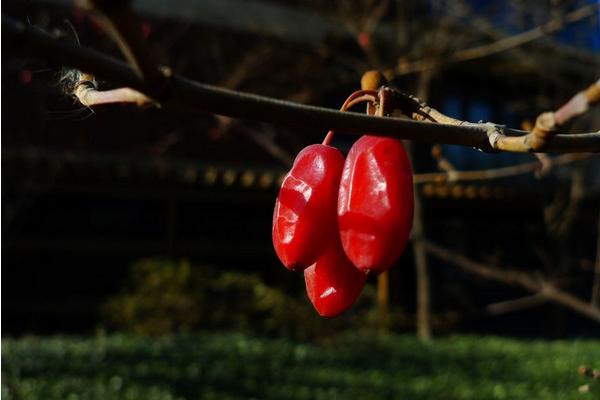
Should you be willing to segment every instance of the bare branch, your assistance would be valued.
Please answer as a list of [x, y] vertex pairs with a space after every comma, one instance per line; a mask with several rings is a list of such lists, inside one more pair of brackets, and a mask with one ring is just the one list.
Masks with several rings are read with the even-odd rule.
[[275, 158], [287, 167], [291, 167], [295, 158], [280, 146], [273, 139], [274, 135], [270, 135], [268, 131], [269, 127], [264, 126], [262, 131], [254, 129], [242, 127], [238, 127], [242, 132], [273, 157]]
[[528, 274], [518, 271], [498, 267], [490, 266], [477, 262], [459, 254], [427, 241], [423, 241], [425, 247], [428, 252], [435, 257], [450, 264], [460, 268], [467, 272], [480, 276], [484, 278], [499, 281], [511, 285], [519, 286], [527, 290], [537, 293], [558, 304], [560, 304], [580, 314], [600, 323], [600, 309], [593, 306], [543, 280], [534, 278]]
[[[527, 137], [527, 132], [492, 124], [478, 124], [465, 122], [457, 125], [434, 124], [386, 117], [375, 117], [349, 112], [343, 113], [336, 110], [304, 105], [256, 95], [233, 91], [192, 81], [174, 74], [169, 81], [169, 85], [157, 100], [166, 105], [192, 108], [227, 116], [257, 120], [290, 126], [302, 126], [315, 129], [335, 129], [337, 133], [354, 134], [368, 133], [424, 142], [463, 145], [477, 148], [485, 151], [550, 152], [600, 152], [600, 132], [568, 135], [557, 134], [540, 149], [535, 151], [526, 141], [520, 145], [507, 146], [504, 142], [505, 138], [516, 139], [510, 136]], [[93, 72], [98, 76], [145, 93], [156, 93], [130, 67], [119, 61], [95, 51], [59, 41], [54, 37], [22, 23], [3, 17], [1, 27], [6, 39], [5, 49], [17, 54], [45, 59], [59, 65], [64, 65], [84, 71]]]
[[[414, 174], [414, 180], [415, 184], [435, 182], [439, 183], [444, 182], [473, 181], [498, 179], [527, 174], [536, 172], [540, 167], [541, 163], [536, 161], [515, 165], [490, 169], [474, 171], [452, 171]], [[567, 154], [558, 156], [554, 158], [549, 158], [548, 162], [550, 167], [556, 167], [593, 157], [592, 155], [584, 154]]]
[[592, 84], [586, 89], [577, 94], [555, 112], [555, 119], [557, 126], [561, 126], [573, 118], [587, 112], [591, 107], [600, 103], [600, 79], [598, 81]]
[[105, 29], [118, 45], [130, 65], [132, 65], [138, 76], [149, 84], [149, 88], [159, 91], [166, 84], [167, 76], [158, 69], [158, 64], [154, 59], [145, 42], [140, 24], [130, 8], [131, 1], [125, 0], [77, 0], [77, 2], [85, 8], [95, 12], [94, 14]]
[[397, 76], [415, 73], [446, 66], [448, 64], [472, 60], [485, 57], [512, 49], [533, 41], [537, 40], [547, 35], [560, 31], [566, 24], [573, 23], [592, 16], [599, 10], [600, 4], [593, 3], [582, 7], [560, 18], [555, 18], [542, 25], [516, 35], [504, 38], [495, 42], [467, 49], [460, 50], [447, 57], [441, 58], [430, 58], [409, 62], [403, 61], [395, 68], [393, 72], [387, 72], [388, 77], [391, 75]]
[[535, 125], [529, 137], [532, 148], [537, 149], [543, 147], [548, 140], [556, 133], [559, 128], [571, 119], [586, 112], [592, 106], [600, 102], [600, 80], [591, 85], [585, 90], [577, 94], [555, 112], [546, 112], [541, 114], [537, 117]]
[[[496, 150], [514, 152], [540, 152], [544, 150], [552, 138], [556, 135], [558, 128], [554, 113], [548, 112], [540, 115], [537, 119], [536, 124], [532, 132], [525, 134], [521, 131], [517, 134], [509, 132], [501, 126], [491, 123], [483, 124], [488, 126], [489, 130], [487, 132], [491, 146]], [[459, 126], [473, 125], [472, 123], [452, 118], [447, 116], [436, 110], [420, 100], [416, 96], [405, 94], [394, 89], [394, 106], [405, 114], [418, 121], [433, 122]], [[585, 91], [587, 97], [589, 92], [592, 102], [597, 102], [600, 95], [593, 84]]]
[[540, 293], [537, 293], [532, 295], [512, 300], [504, 301], [491, 304], [486, 306], [486, 310], [489, 314], [496, 315], [506, 314], [528, 308], [536, 307], [547, 302], [548, 298], [544, 295]]
[[436, 161], [439, 169], [446, 172], [450, 178], [452, 174], [456, 172], [456, 169], [452, 163], [444, 157], [441, 146], [437, 144], [431, 147], [431, 155]]
[[83, 105], [87, 107], [91, 107], [99, 105], [121, 103], [132, 103], [138, 106], [142, 106], [151, 104], [155, 104], [153, 100], [140, 92], [130, 88], [125, 87], [106, 91], [99, 91], [95, 80], [90, 74], [80, 72], [78, 81], [74, 85], [72, 93], [75, 98]]

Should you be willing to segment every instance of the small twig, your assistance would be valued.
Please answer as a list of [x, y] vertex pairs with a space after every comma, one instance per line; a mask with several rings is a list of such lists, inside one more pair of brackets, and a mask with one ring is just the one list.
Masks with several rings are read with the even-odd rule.
[[536, 307], [547, 302], [548, 298], [544, 295], [540, 293], [537, 293], [532, 295], [523, 297], [517, 299], [499, 302], [487, 305], [486, 310], [489, 314], [494, 315], [498, 315], [505, 314], [525, 309], [530, 308]]
[[[216, 115], [220, 135], [224, 135], [235, 126], [236, 130], [245, 135], [265, 151], [288, 168], [293, 164], [294, 158], [291, 154], [281, 147], [274, 139], [275, 135], [270, 135], [264, 132], [254, 129], [246, 127], [239, 123], [235, 124], [233, 119], [224, 116]], [[254, 69], [264, 58], [270, 52], [270, 48], [263, 43], [247, 51], [242, 58], [231, 70], [225, 79], [221, 82], [221, 86], [231, 89], [236, 89], [246, 81]], [[263, 129], [268, 129], [264, 125]]]
[[139, 77], [147, 83], [149, 88], [153, 89], [153, 92], [160, 94], [165, 88], [167, 80], [167, 76], [158, 69], [158, 63], [154, 60], [143, 35], [141, 26], [131, 9], [131, 0], [77, 0], [78, 3], [85, 8], [95, 11], [99, 21], [118, 45], [127, 60], [134, 69]]
[[431, 122], [450, 125], [460, 126], [466, 122], [448, 116], [429, 106], [426, 102], [422, 101], [416, 96], [404, 93], [398, 90], [394, 90], [394, 107], [400, 110], [404, 114], [416, 121]]
[[131, 88], [121, 88], [104, 91], [99, 91], [94, 88], [84, 85], [79, 85], [75, 91], [75, 95], [81, 104], [88, 107], [105, 104], [126, 103], [133, 103], [139, 106], [151, 104], [155, 104], [152, 100], [143, 94]]
[[227, 73], [227, 77], [222, 81], [221, 86], [231, 89], [238, 89], [242, 83], [247, 80], [249, 76], [252, 72], [256, 71], [258, 66], [263, 63], [265, 59], [269, 57], [269, 53], [271, 52], [271, 48], [263, 43], [252, 48], [245, 53], [240, 61]]
[[571, 119], [584, 113], [591, 107], [600, 102], [600, 80], [590, 85], [586, 90], [577, 94], [555, 112], [544, 112], [537, 117], [535, 125], [531, 133], [522, 139], [512, 138], [507, 140], [518, 143], [521, 141], [528, 141], [533, 150], [537, 150], [541, 148], [557, 133], [558, 129]]
[[373, 34], [381, 20], [384, 17], [389, 5], [389, 0], [383, 0], [378, 2], [366, 16], [360, 20], [360, 18], [356, 27], [352, 22], [355, 18], [347, 18], [344, 20], [348, 21], [348, 25], [359, 46], [367, 58], [369, 64], [377, 68], [382, 68], [381, 59], [376, 48], [373, 44]]
[[81, 73], [79, 79], [74, 85], [72, 93], [83, 106], [90, 107], [106, 104], [125, 103], [132, 103], [138, 106], [142, 106], [150, 104], [156, 104], [154, 101], [142, 93], [133, 89], [127, 87], [104, 91], [98, 90], [95, 79], [89, 74]]
[[552, 229], [552, 234], [560, 240], [564, 242], [570, 236], [572, 228], [579, 213], [580, 207], [586, 196], [587, 192], [587, 187], [584, 170], [580, 169], [574, 169], [571, 174], [570, 181], [570, 190], [567, 205]]
[[587, 112], [591, 107], [600, 103], [600, 79], [598, 81], [592, 84], [586, 89], [577, 94], [555, 112], [555, 120], [558, 127], [563, 125], [573, 118]]
[[272, 128], [264, 125], [262, 130], [253, 129], [242, 126], [237, 127], [260, 147], [287, 167], [291, 167], [294, 161], [294, 157], [275, 142], [266, 130]]
[[535, 177], [539, 179], [540, 179], [545, 176], [551, 171], [553, 164], [553, 160], [547, 154], [543, 153], [534, 153], [536, 158], [537, 158], [540, 163], [540, 167], [534, 172]]
[[452, 181], [456, 178], [452, 175], [457, 171], [453, 164], [444, 157], [441, 146], [436, 144], [431, 147], [431, 155], [436, 161], [439, 169], [446, 172], [448, 176], [448, 180]]

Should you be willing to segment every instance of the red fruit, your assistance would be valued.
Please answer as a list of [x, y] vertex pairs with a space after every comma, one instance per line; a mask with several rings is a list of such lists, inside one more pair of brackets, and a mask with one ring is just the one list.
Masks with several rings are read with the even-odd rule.
[[344, 162], [344, 158], [340, 151], [328, 145], [316, 144], [307, 147], [298, 154], [290, 171], [285, 178], [276, 201], [273, 219], [272, 237], [275, 250], [279, 258], [288, 269], [295, 270], [302, 270], [314, 263], [325, 251], [332, 241], [338, 235], [336, 216], [337, 198], [340, 178]]
[[359, 296], [365, 284], [367, 276], [354, 267], [343, 251], [340, 241], [336, 238], [330, 245], [329, 249], [312, 265], [304, 271], [305, 283], [308, 297], [321, 317], [336, 317], [351, 306]]
[[407, 243], [412, 225], [414, 206], [412, 172], [411, 165], [406, 152], [401, 142], [395, 139], [365, 135], [355, 142], [348, 155], [343, 170], [338, 199], [338, 221], [343, 249], [350, 260], [358, 269], [378, 274], [386, 270], [399, 258]]

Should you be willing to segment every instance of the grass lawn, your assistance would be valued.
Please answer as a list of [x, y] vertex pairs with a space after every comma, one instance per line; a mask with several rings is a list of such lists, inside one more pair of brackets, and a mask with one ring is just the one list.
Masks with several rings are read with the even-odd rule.
[[600, 340], [528, 341], [493, 337], [455, 336], [438, 339], [428, 344], [419, 343], [413, 336], [399, 335], [379, 336], [366, 334], [341, 336], [318, 344], [309, 344], [277, 339], [260, 338], [240, 333], [207, 333], [156, 338], [140, 338], [124, 335], [103, 335], [88, 338], [56, 337], [44, 338], [32, 337], [2, 340], [2, 399], [149, 399], [361, 399], [600, 399], [600, 384], [591, 385], [591, 393], [579, 393], [578, 387], [590, 382], [577, 374], [578, 365], [585, 364], [600, 367]]

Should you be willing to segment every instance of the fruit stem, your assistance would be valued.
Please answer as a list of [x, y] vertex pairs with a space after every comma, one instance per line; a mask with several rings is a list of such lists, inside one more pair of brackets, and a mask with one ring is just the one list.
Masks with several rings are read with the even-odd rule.
[[[365, 102], [375, 103], [377, 101], [378, 91], [374, 90], [358, 90], [349, 95], [348, 97], [344, 102], [340, 109], [340, 111], [344, 112], [357, 104]], [[322, 143], [324, 145], [330, 145], [333, 138], [334, 132], [333, 130], [329, 130], [325, 138]]]
[[327, 134], [322, 143], [324, 145], [325, 145], [329, 146], [333, 138], [334, 132], [333, 130], [329, 130]]

